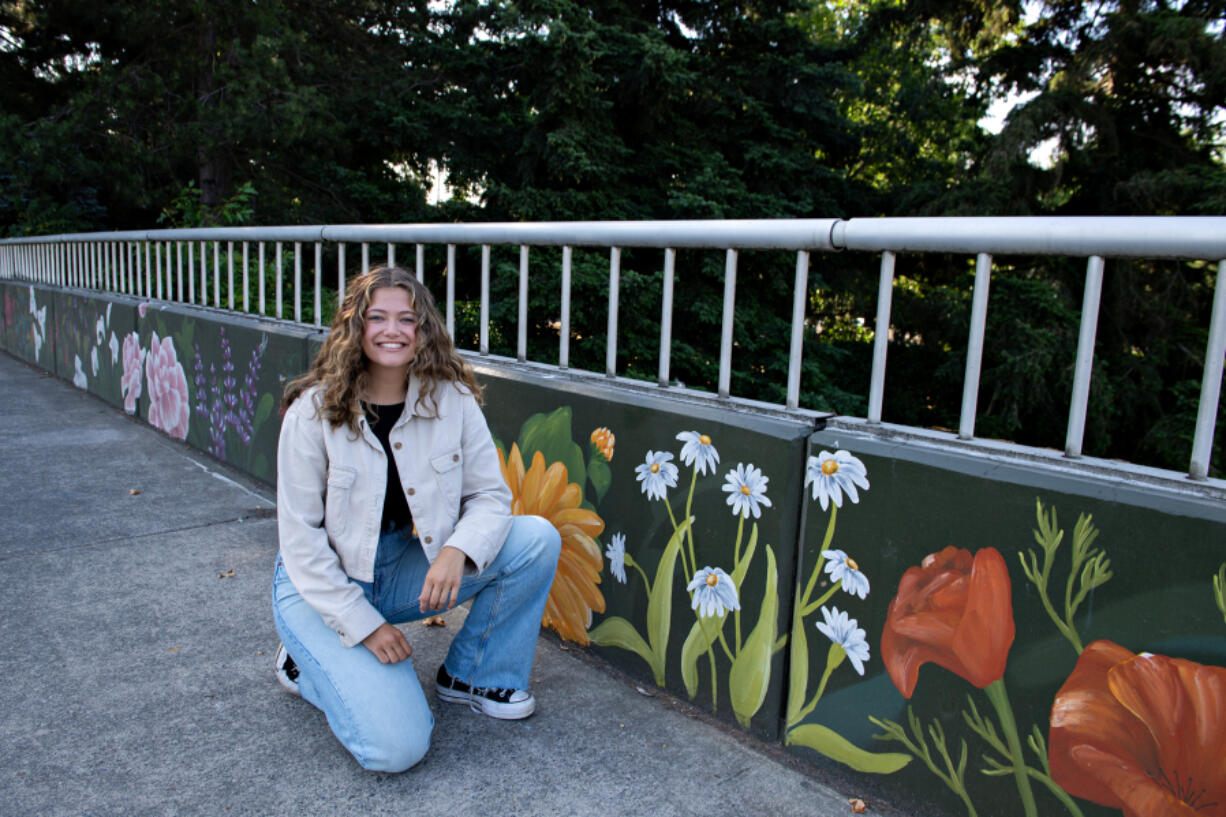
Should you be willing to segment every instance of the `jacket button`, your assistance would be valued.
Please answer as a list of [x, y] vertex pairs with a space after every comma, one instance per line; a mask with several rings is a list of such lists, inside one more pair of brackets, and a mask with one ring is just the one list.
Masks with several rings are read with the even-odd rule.
[[460, 459], [460, 455], [458, 454], [454, 454], [453, 457], [453, 461], [458, 462]]
[[402, 443], [400, 442], [396, 442], [393, 446], [396, 450], [400, 450], [402, 447]]
[[415, 495], [415, 488], [411, 487], [407, 489], [407, 495], [411, 496]]
[[427, 545], [432, 543], [432, 537], [429, 536], [425, 537], [424, 541]]

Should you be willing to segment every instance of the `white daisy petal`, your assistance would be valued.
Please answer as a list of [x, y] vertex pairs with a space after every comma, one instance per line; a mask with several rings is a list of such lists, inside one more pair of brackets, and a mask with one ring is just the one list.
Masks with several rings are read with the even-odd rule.
[[727, 612], [741, 609], [737, 589], [730, 576], [721, 568], [713, 568], [708, 566], [697, 571], [686, 589], [693, 593], [691, 607], [703, 618], [723, 615]]

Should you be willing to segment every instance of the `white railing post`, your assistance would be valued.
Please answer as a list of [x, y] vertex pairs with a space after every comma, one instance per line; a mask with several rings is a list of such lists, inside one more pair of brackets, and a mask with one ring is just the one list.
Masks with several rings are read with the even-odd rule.
[[1208, 477], [1216, 420], [1216, 414], [1220, 399], [1224, 360], [1226, 356], [1226, 285], [1223, 281], [1223, 274], [1226, 270], [1226, 259], [1222, 259], [1218, 263], [1206, 354], [1189, 475], [1193, 480], [1204, 480]]
[[456, 268], [456, 244], [447, 244], [446, 296], [446, 326], [448, 334], [454, 342], [455, 336], [455, 302], [456, 288], [455, 284]]
[[489, 321], [491, 248], [489, 244], [482, 245], [481, 270], [480, 318], [479, 351], [481, 355], [489, 355]]
[[610, 259], [607, 336], [606, 363], [606, 376], [611, 377], [616, 377], [620, 275], [621, 249], [615, 246], [610, 248]]
[[317, 327], [322, 327], [322, 243], [318, 241], [314, 243], [314, 300], [313, 304], [314, 318], [313, 324]]
[[415, 267], [416, 277], [419, 283], [424, 283], [424, 274], [425, 264], [424, 255], [425, 245], [417, 242], [415, 250]]
[[807, 299], [807, 282], [810, 259], [808, 251], [799, 251], [797, 255], [794, 284], [792, 320], [786, 403], [788, 409], [797, 409], [799, 405], [805, 308]]
[[242, 277], [243, 299], [243, 312], [250, 312], [249, 293], [249, 241], [242, 241]]
[[982, 253], [977, 255], [970, 326], [958, 438], [968, 440], [973, 438], [976, 415], [978, 391], [981, 367], [992, 259], [990, 254]]
[[738, 251], [730, 248], [726, 252], [722, 326], [718, 389], [719, 396], [726, 398], [730, 396], [731, 365], [734, 321], [734, 308]]
[[235, 288], [234, 259], [234, 241], [227, 241], [227, 308], [233, 312], [235, 304], [234, 292]]
[[301, 250], [302, 242], [294, 241], [294, 266], [293, 295], [294, 305], [293, 318], [296, 323], [301, 323], [302, 291], [302, 255]]
[[657, 381], [659, 386], [665, 387], [669, 386], [671, 355], [671, 336], [676, 253], [675, 248], [666, 248], [665, 253], [662, 286], [660, 343], [659, 364]]
[[1080, 458], [1082, 451], [1091, 378], [1104, 267], [1104, 259], [1100, 256], [1091, 256], [1087, 264], [1079, 333], [1079, 338], [1066, 437], [1065, 456], [1071, 458]]
[[343, 303], [345, 295], [346, 279], [345, 267], [346, 263], [346, 246], [345, 242], [339, 242], [337, 246], [338, 252], [338, 289], [337, 302], [338, 310], [341, 303]]
[[561, 282], [561, 296], [559, 330], [559, 369], [568, 369], [569, 359], [570, 305], [572, 262], [572, 248], [564, 245], [562, 259]]
[[883, 395], [892, 305], [892, 291], [896, 258], [896, 253], [886, 250], [882, 255], [880, 268], [876, 319], [874, 333], [874, 349], [870, 380], [870, 391], [867, 415], [867, 422], [874, 424], [880, 424], [882, 417]]
[[528, 288], [529, 256], [529, 250], [527, 245], [520, 245], [520, 263], [519, 286], [517, 354], [517, 359], [521, 362], [526, 361], [527, 351]]

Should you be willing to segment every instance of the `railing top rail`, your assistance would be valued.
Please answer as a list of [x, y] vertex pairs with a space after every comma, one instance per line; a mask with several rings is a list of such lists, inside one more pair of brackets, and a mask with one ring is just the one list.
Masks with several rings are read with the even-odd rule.
[[1036, 217], [981, 217], [898, 218], [547, 222], [517, 223], [327, 225], [258, 227], [224, 227], [68, 234], [2, 239], [0, 244], [109, 241], [316, 241], [511, 245], [747, 249], [896, 251], [1124, 257], [1226, 259], [1226, 216]]
[[1214, 259], [1226, 258], [1226, 217], [1208, 216], [1057, 217], [937, 217], [854, 219], [838, 222], [831, 233], [834, 244], [840, 249], [873, 251], [977, 253], [1001, 254]]
[[838, 219], [750, 220], [610, 221], [570, 222], [430, 224], [329, 225], [265, 227], [224, 227], [95, 233], [81, 233], [6, 239], [0, 243], [39, 243], [111, 241], [319, 241], [505, 245], [627, 247], [816, 250], [835, 250], [829, 236]]

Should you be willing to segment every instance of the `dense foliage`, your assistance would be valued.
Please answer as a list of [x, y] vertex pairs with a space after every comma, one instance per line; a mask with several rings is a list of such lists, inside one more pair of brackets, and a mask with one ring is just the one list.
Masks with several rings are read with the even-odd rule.
[[[976, 214], [1223, 214], [1226, 210], [1223, 128], [1226, 117], [1226, 5], [1220, 0], [1043, 0], [1027, 4], [960, 0], [599, 1], [438, 2], [178, 0], [0, 0], [0, 233], [29, 234], [186, 224], [803, 217]], [[1086, 452], [1184, 468], [1195, 411], [1215, 269], [1202, 263], [1108, 264]], [[977, 433], [1056, 447], [1062, 446], [1085, 263], [1000, 258], [993, 281]], [[968, 258], [899, 258], [885, 419], [928, 426], [956, 426], [973, 269]], [[876, 299], [874, 258], [814, 257], [804, 374], [805, 405], [863, 415]], [[734, 393], [781, 400], [785, 382], [793, 260], [785, 253], [742, 253], [738, 278]], [[679, 255], [672, 375], [692, 387], [714, 388], [724, 261], [721, 253]], [[629, 250], [623, 255], [619, 369], [634, 376], [655, 377], [662, 253]], [[575, 302], [593, 304], [572, 321], [571, 365], [603, 370], [607, 256], [575, 252]], [[548, 360], [557, 344], [559, 253], [536, 250], [532, 260], [531, 355]], [[518, 258], [495, 257], [494, 350], [514, 352]], [[458, 332], [475, 346], [478, 253], [460, 253]], [[998, 134], [979, 125], [990, 106], [1007, 98], [1015, 103]], [[441, 167], [456, 195], [438, 205], [426, 202], [432, 176]]]

